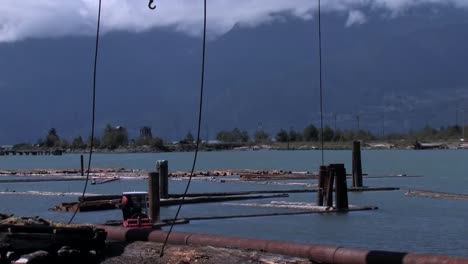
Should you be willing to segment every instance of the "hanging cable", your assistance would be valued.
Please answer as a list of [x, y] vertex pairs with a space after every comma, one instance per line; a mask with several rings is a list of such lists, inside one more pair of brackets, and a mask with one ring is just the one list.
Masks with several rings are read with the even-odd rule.
[[184, 203], [187, 193], [189, 189], [194, 172], [196, 164], [198, 154], [199, 150], [201, 126], [202, 121], [203, 99], [204, 87], [205, 65], [206, 43], [207, 12], [207, 0], [204, 0], [204, 7], [203, 30], [202, 60], [201, 67], [201, 75], [200, 92], [199, 105], [198, 122], [196, 142], [196, 147], [193, 160], [190, 176], [180, 203], [177, 211], [173, 221], [167, 234], [164, 242], [161, 249], [160, 256], [161, 258], [164, 254], [164, 250], [175, 223], [179, 215], [181, 209]]
[[321, 28], [321, 2], [322, 1], [318, 0], [318, 27], [319, 49], [319, 76], [320, 98], [320, 122], [321, 132], [320, 136], [321, 140], [321, 165], [324, 165], [324, 138], [323, 134], [324, 130], [323, 121], [323, 98], [322, 77], [322, 49]]
[[95, 45], [94, 63], [93, 74], [93, 84], [92, 107], [92, 112], [91, 133], [89, 155], [87, 170], [86, 179], [82, 194], [82, 200], [78, 205], [68, 223], [68, 224], [72, 223], [72, 222], [76, 215], [79, 210], [80, 210], [81, 204], [84, 199], [88, 184], [89, 180], [93, 150], [94, 142], [95, 121], [96, 97], [96, 83], [97, 69], [97, 65], [99, 46], [100, 29], [101, 9], [101, 0], [99, 0], [98, 12], [97, 27]]

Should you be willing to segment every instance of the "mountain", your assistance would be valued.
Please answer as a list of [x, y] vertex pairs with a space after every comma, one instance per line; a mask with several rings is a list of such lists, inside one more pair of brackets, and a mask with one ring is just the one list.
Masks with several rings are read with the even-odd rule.
[[[322, 20], [324, 81], [324, 106], [326, 123], [331, 124], [332, 113], [337, 114], [338, 128], [356, 128], [356, 115], [360, 115], [360, 127], [380, 133], [384, 121], [386, 131], [404, 131], [428, 124], [435, 126], [454, 124], [457, 108], [462, 108], [468, 95], [468, 30], [468, 11], [449, 7], [436, 7], [428, 5], [393, 16], [377, 11], [371, 11], [365, 24], [346, 26], [347, 16], [339, 13], [326, 13]], [[273, 133], [283, 127], [299, 129], [310, 123], [318, 124], [319, 108], [317, 20], [301, 20], [284, 14], [283, 19], [256, 27], [237, 26], [224, 35], [210, 39], [207, 46], [206, 81], [204, 101], [203, 136], [214, 137], [215, 131], [237, 127], [251, 131], [261, 127]], [[98, 135], [107, 123], [126, 126], [132, 135], [136, 137], [141, 126], [151, 126], [154, 133], [171, 140], [181, 137], [189, 131], [195, 132], [199, 100], [201, 39], [176, 32], [169, 27], [141, 33], [115, 32], [103, 35], [100, 41], [100, 52], [97, 75], [97, 99], [96, 112]], [[33, 142], [54, 126], [63, 137], [71, 138], [79, 134], [88, 136], [91, 119], [92, 71], [94, 43], [93, 37], [64, 37], [52, 39], [31, 39], [10, 43], [0, 43], [0, 94], [2, 110], [0, 114], [0, 143], [5, 144], [23, 141]]]

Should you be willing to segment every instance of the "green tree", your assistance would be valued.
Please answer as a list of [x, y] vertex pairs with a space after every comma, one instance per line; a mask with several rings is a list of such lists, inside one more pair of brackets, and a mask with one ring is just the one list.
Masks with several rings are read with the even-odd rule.
[[303, 139], [306, 141], [317, 141], [318, 139], [319, 133], [317, 128], [312, 124], [310, 124], [304, 129], [303, 134]]
[[333, 140], [334, 138], [334, 133], [333, 129], [328, 126], [327, 125], [324, 129], [323, 134], [323, 140], [328, 142]]
[[343, 134], [341, 130], [337, 129], [338, 130], [334, 131], [334, 136], [333, 141], [342, 141], [343, 139]]
[[163, 150], [165, 149], [163, 140], [161, 138], [157, 137], [154, 137], [151, 139], [150, 146], [156, 149]]
[[19, 144], [15, 144], [12, 148], [14, 150], [29, 150], [33, 148], [33, 146], [29, 143], [17, 143]]
[[101, 147], [103, 148], [114, 149], [122, 146], [126, 146], [128, 143], [128, 134], [127, 129], [121, 126], [113, 127], [109, 124], [105, 126], [104, 133], [104, 134], [101, 141]]
[[302, 141], [302, 134], [293, 130], [292, 128], [289, 132], [288, 136], [290, 141]]
[[61, 148], [66, 149], [70, 148], [71, 145], [70, 144], [68, 140], [64, 139], [63, 138], [60, 144]]
[[237, 128], [235, 128], [231, 131], [219, 131], [216, 136], [216, 139], [224, 143], [247, 143], [249, 140], [249, 136], [247, 131], [241, 131]]
[[255, 132], [254, 137], [254, 141], [257, 143], [266, 143], [270, 141], [270, 135], [266, 132], [262, 130], [259, 130]]
[[[98, 137], [94, 137], [93, 142], [93, 148], [98, 149], [96, 148], [100, 148], [101, 142], [101, 141]], [[86, 146], [89, 148], [91, 144], [91, 136], [89, 136], [87, 142]]]
[[250, 141], [250, 137], [247, 131], [243, 130], [245, 131], [242, 131], [240, 140], [242, 143], [246, 143]]
[[180, 142], [182, 144], [193, 144], [194, 142], [194, 138], [191, 132], [189, 131], [185, 136]]
[[71, 146], [72, 149], [81, 149], [85, 148], [85, 145], [81, 136], [79, 136], [75, 137], [72, 141]]
[[51, 128], [48, 133], [44, 141], [44, 146], [49, 148], [53, 147], [57, 147], [60, 146], [60, 139], [55, 128]]
[[277, 133], [275, 138], [277, 142], [286, 142], [290, 139], [289, 138], [287, 131], [283, 129], [282, 129]]

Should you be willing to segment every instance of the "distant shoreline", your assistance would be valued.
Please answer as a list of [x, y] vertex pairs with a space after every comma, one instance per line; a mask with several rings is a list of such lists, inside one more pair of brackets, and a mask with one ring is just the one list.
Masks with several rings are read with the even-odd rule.
[[[321, 150], [320, 146], [321, 142], [293, 142], [289, 143], [279, 142], [269, 142], [271, 143], [259, 144], [219, 143], [215, 144], [208, 144], [202, 143], [199, 150], [203, 152], [226, 151], [253, 151], [278, 150], [282, 151]], [[180, 152], [193, 152], [196, 148], [196, 144], [171, 144], [164, 145], [164, 149], [154, 148], [150, 146], [128, 146], [111, 149], [93, 149], [93, 153], [117, 154], [140, 153], [157, 153]], [[400, 141], [376, 142], [361, 142], [361, 150], [413, 150], [418, 149], [415, 144], [407, 141], [399, 140]], [[468, 149], [468, 144], [452, 141], [450, 142], [420, 143], [419, 149], [423, 150], [426, 149], [436, 150], [441, 149]], [[352, 150], [353, 146], [353, 142], [324, 142], [324, 150], [330, 151], [335, 150]], [[0, 149], [0, 156], [9, 154], [14, 151], [18, 152], [41, 151], [54, 152], [59, 148], [35, 148], [33, 149]], [[90, 149], [59, 149], [65, 154], [81, 154], [88, 153]]]

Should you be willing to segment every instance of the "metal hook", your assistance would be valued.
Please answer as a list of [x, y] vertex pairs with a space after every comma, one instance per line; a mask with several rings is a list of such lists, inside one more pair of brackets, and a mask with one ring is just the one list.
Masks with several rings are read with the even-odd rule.
[[156, 7], [156, 5], [153, 5], [154, 0], [149, 0], [149, 4], [148, 5], [149, 9], [154, 10]]

